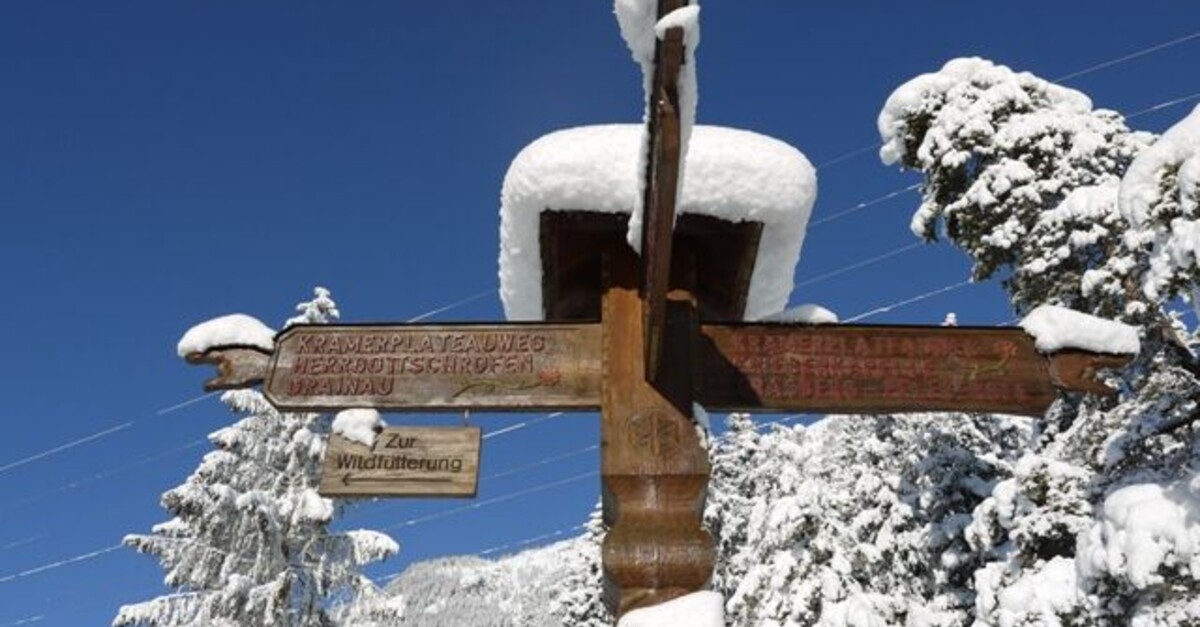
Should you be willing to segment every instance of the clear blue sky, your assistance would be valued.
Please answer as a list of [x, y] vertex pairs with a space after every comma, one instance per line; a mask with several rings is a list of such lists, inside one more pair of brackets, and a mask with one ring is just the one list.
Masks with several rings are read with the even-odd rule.
[[[153, 560], [126, 549], [6, 580], [8, 576], [107, 547], [166, 518], [157, 498], [193, 470], [207, 444], [175, 451], [232, 420], [212, 398], [165, 415], [156, 412], [197, 396], [206, 373], [176, 359], [173, 344], [187, 327], [211, 316], [242, 311], [278, 325], [315, 284], [331, 287], [347, 321], [403, 320], [496, 286], [498, 190], [509, 161], [524, 145], [546, 132], [569, 126], [641, 119], [641, 79], [618, 34], [608, 1], [432, 2], [86, 2], [7, 0], [0, 4], [0, 271], [7, 299], [0, 315], [0, 394], [5, 400], [0, 467], [110, 428], [112, 434], [0, 472], [0, 625], [105, 625], [119, 605], [156, 595], [163, 572]], [[747, 128], [787, 140], [820, 164], [877, 141], [875, 115], [893, 87], [956, 56], [980, 55], [1051, 79], [1200, 31], [1192, 3], [1165, 2], [847, 3], [710, 0], [703, 5], [699, 121]], [[395, 531], [403, 555], [371, 573], [382, 575], [429, 556], [468, 553], [582, 523], [596, 498], [598, 481], [589, 479]], [[848, 317], [964, 280], [965, 257], [937, 244], [797, 289], [792, 302], [818, 302]], [[1071, 79], [1100, 105], [1131, 113], [1199, 90], [1200, 38]], [[914, 242], [906, 227], [917, 196], [910, 192], [810, 230], [797, 279], [812, 279]], [[596, 419], [585, 415], [555, 419], [488, 441], [483, 475], [595, 444]], [[914, 183], [916, 176], [887, 168], [869, 151], [820, 169], [816, 220]], [[961, 288], [869, 320], [937, 323], [952, 310], [964, 325], [1008, 322], [998, 288], [986, 285]], [[595, 470], [594, 452], [482, 484], [480, 501]], [[398, 501], [364, 507], [348, 524], [380, 528], [466, 503]], [[441, 315], [441, 320], [499, 320], [499, 303], [493, 295]], [[1134, 125], [1158, 132], [1190, 110], [1190, 103], [1136, 118]], [[476, 416], [487, 431], [536, 417]], [[393, 424], [441, 419], [391, 416]]]

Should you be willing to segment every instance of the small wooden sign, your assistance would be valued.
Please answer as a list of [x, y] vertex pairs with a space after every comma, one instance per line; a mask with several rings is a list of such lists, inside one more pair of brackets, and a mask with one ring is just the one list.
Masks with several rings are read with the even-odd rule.
[[871, 326], [743, 324], [745, 325], [702, 325], [702, 361], [696, 374], [700, 404], [713, 410], [780, 411], [805, 411], [839, 413], [867, 413], [954, 410], [1039, 415], [1057, 398], [1045, 357], [1036, 352], [1032, 339], [1019, 329]]
[[481, 443], [480, 427], [386, 427], [377, 435], [373, 447], [331, 433], [326, 450], [319, 490], [320, 495], [332, 497], [413, 496], [426, 497], [474, 497], [477, 492]]
[[385, 410], [458, 410], [465, 409], [518, 411], [594, 407], [599, 406], [600, 376], [598, 359], [600, 335], [598, 324], [505, 324], [497, 325], [322, 325], [291, 327], [278, 337], [263, 392], [271, 403], [282, 410], [335, 410], [347, 407], [369, 407]]

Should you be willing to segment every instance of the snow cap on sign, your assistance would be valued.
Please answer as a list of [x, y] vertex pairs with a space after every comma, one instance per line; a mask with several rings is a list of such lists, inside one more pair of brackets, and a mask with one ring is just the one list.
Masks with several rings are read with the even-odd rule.
[[386, 425], [377, 410], [364, 408], [342, 410], [336, 415], [331, 427], [333, 432], [347, 439], [370, 447], [374, 446], [377, 433]]
[[253, 346], [268, 351], [273, 351], [275, 331], [256, 318], [243, 314], [231, 314], [206, 321], [189, 329], [178, 342], [177, 349], [178, 356], [183, 357], [192, 353], [202, 353], [216, 346], [229, 345]]
[[1078, 349], [1111, 354], [1136, 354], [1141, 350], [1137, 327], [1093, 316], [1058, 306], [1044, 305], [1036, 308], [1021, 321], [1021, 327], [1034, 338], [1036, 347], [1039, 351], [1048, 353], [1065, 349]]
[[[753, 320], [783, 310], [793, 286], [794, 273], [817, 188], [815, 170], [802, 153], [784, 142], [749, 131], [701, 125], [695, 128], [687, 158], [688, 177], [683, 184], [677, 212], [707, 215], [732, 222], [753, 221], [764, 224], [743, 318]], [[541, 212], [549, 210], [577, 210], [627, 214], [638, 199], [639, 176], [636, 165], [642, 130], [638, 125], [602, 125], [558, 131], [536, 140], [515, 157], [505, 178], [502, 191], [500, 271], [501, 295], [508, 320], [537, 320], [543, 317], [542, 268], [539, 234]]]

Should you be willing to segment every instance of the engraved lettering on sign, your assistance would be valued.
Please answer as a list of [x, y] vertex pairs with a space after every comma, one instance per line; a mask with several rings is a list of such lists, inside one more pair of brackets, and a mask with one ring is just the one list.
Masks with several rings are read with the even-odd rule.
[[476, 489], [480, 442], [480, 429], [476, 427], [389, 427], [382, 430], [370, 446], [333, 434], [330, 439], [324, 462], [320, 488], [322, 495], [431, 495], [456, 496], [473, 495]]
[[598, 333], [581, 325], [543, 325], [511, 328], [479, 326], [301, 327], [285, 333], [277, 343], [276, 358], [266, 387], [270, 398], [282, 407], [310, 407], [339, 406], [360, 398], [369, 406], [384, 408], [419, 406], [470, 407], [502, 402], [507, 405], [522, 398], [563, 399], [564, 407], [590, 402], [598, 385], [597, 367], [584, 357], [593, 353], [591, 344], [598, 343]]
[[[848, 408], [916, 407], [920, 406], [1011, 409], [1033, 408], [1052, 401], [1052, 392], [1041, 373], [1041, 361], [1028, 338], [1016, 330], [940, 329], [935, 337], [928, 330], [900, 327], [789, 327], [764, 325], [735, 328], [707, 327], [706, 334], [715, 342], [728, 366], [710, 365], [712, 373], [731, 366], [745, 392], [769, 405], [799, 407]], [[709, 382], [719, 387], [731, 379], [718, 377]]]

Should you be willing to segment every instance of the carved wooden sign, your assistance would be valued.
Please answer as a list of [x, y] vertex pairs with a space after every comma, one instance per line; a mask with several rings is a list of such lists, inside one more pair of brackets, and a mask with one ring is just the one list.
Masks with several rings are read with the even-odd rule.
[[477, 492], [481, 443], [480, 427], [386, 427], [377, 435], [372, 446], [331, 433], [325, 454], [319, 493], [331, 497], [396, 496], [445, 497], [474, 497]]
[[548, 324], [507, 324], [499, 325], [317, 325], [292, 327], [279, 336], [265, 381], [264, 394], [277, 407], [287, 410], [332, 410], [348, 407], [369, 407], [386, 410], [525, 409], [553, 409], [597, 406], [599, 397], [599, 329], [597, 325]]
[[707, 408], [724, 410], [865, 413], [952, 410], [1039, 415], [1057, 398], [1049, 373], [1050, 361], [1036, 351], [1032, 339], [1020, 329], [881, 326], [814, 326], [755, 324], [751, 325], [703, 325], [701, 334], [708, 350], [702, 350], [696, 378], [700, 402]]

